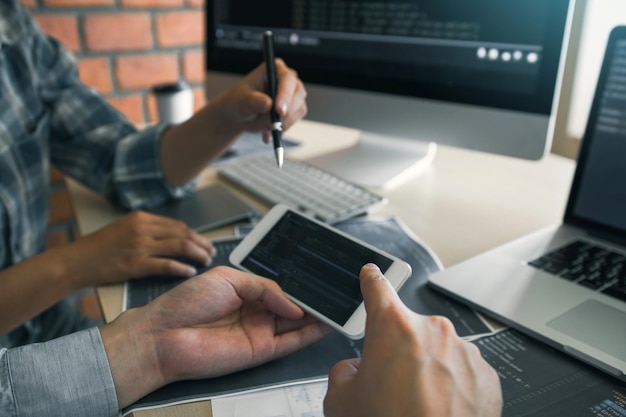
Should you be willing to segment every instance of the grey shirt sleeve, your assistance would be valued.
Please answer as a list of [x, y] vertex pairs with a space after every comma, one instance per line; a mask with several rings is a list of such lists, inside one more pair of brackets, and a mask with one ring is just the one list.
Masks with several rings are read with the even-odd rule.
[[44, 343], [28, 345], [12, 349], [0, 349], [0, 415], [9, 417], [32, 416], [46, 417], [57, 416], [72, 417], [95, 416], [110, 417], [118, 413], [119, 409], [114, 385], [104, 346], [98, 328], [92, 328]]

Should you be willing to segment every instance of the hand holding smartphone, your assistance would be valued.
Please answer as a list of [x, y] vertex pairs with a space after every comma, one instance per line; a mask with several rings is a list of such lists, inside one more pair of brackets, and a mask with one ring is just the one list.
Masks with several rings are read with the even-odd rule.
[[352, 339], [358, 339], [364, 336], [366, 314], [360, 289], [359, 274], [361, 267], [367, 263], [375, 263], [397, 291], [411, 273], [411, 267], [406, 262], [330, 226], [278, 204], [271, 209], [230, 255], [230, 263], [242, 269], [269, 278], [277, 282], [289, 298], [305, 310]]

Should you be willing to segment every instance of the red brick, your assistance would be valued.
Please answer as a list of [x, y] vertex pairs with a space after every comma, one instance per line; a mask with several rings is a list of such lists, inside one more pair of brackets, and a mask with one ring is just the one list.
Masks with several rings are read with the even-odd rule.
[[32, 9], [36, 7], [36, 1], [34, 0], [20, 0], [20, 3], [26, 7], [27, 8]]
[[183, 76], [191, 83], [195, 83], [204, 82], [205, 76], [205, 68], [204, 57], [205, 55], [203, 50], [199, 49], [186, 52], [183, 56]]
[[109, 94], [112, 90], [111, 72], [108, 58], [83, 58], [78, 60], [79, 77], [84, 84], [94, 88], [103, 94]]
[[150, 54], [146, 55], [121, 56], [116, 59], [115, 70], [118, 86], [123, 89], [143, 89], [150, 88], [156, 84], [175, 81], [179, 78], [178, 63], [178, 58], [176, 54]]
[[183, 5], [183, 0], [121, 0], [121, 6], [129, 8], [160, 8], [175, 7], [179, 7]]
[[203, 12], [199, 11], [179, 11], [175, 12], [169, 12], [160, 14], [156, 16], [156, 34], [158, 45], [162, 47], [170, 47], [194, 45], [201, 45], [204, 41], [204, 29]]
[[48, 6], [59, 7], [73, 7], [71, 8], [79, 7], [102, 6], [111, 6], [115, 4], [115, 0], [43, 0], [43, 3]]
[[119, 97], [111, 97], [107, 98], [108, 103], [110, 104], [121, 112], [133, 123], [137, 125], [141, 125], [144, 124], [143, 94], [134, 94], [129, 96]]
[[157, 123], [159, 121], [158, 117], [158, 113], [156, 103], [156, 99], [154, 95], [155, 94], [150, 93], [146, 95], [145, 100], [147, 109], [148, 111], [148, 116], [149, 122], [153, 123]]
[[87, 49], [92, 51], [143, 50], [153, 48], [153, 43], [151, 29], [150, 15], [147, 13], [116, 13], [114, 14], [92, 14], [86, 16], [84, 22], [85, 40]]
[[67, 48], [73, 52], [78, 52], [80, 49], [80, 45], [77, 20], [75, 16], [67, 15], [52, 15], [34, 14], [35, 19], [42, 30], [44, 32], [58, 40]]

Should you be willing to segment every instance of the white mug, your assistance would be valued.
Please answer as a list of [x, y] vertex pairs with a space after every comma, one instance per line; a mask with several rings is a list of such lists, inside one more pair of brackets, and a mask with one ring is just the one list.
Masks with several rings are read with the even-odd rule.
[[159, 121], [174, 124], [178, 124], [183, 122], [190, 118], [193, 114], [193, 93], [188, 83], [184, 79], [180, 79], [176, 82], [157, 85], [151, 89], [156, 98], [157, 109]]

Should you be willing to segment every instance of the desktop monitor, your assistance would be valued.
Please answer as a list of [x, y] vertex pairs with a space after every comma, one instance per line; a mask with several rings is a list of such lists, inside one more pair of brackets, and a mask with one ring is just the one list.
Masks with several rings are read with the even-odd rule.
[[313, 163], [354, 182], [379, 188], [419, 162], [430, 159], [436, 143], [528, 159], [540, 159], [550, 147], [558, 99], [559, 87], [575, 0], [395, 0], [206, 0], [206, 92], [209, 100], [262, 61], [262, 33], [268, 29], [274, 32], [276, 54], [297, 71], [308, 91], [308, 119], [359, 129], [361, 133], [358, 143], [352, 148], [316, 159]]

